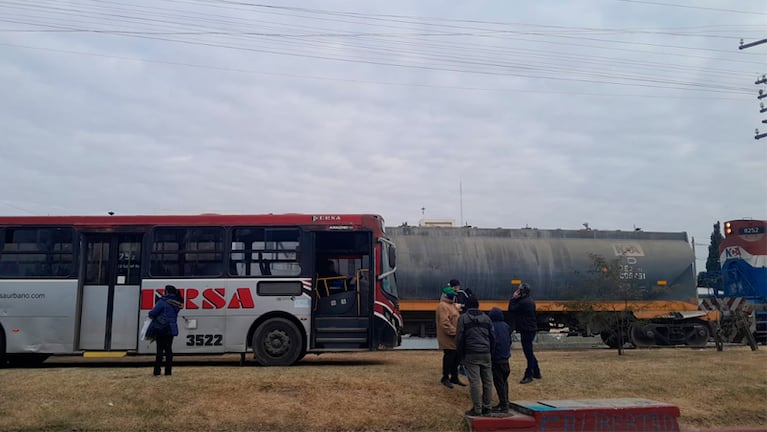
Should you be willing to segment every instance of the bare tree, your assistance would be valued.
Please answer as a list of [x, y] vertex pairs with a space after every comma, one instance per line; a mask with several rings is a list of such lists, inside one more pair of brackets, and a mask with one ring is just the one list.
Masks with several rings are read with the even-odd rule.
[[611, 348], [617, 348], [619, 355], [623, 355], [623, 346], [630, 341], [629, 335], [632, 324], [635, 320], [632, 311], [639, 308], [638, 304], [632, 301], [641, 299], [648, 293], [635, 283], [632, 273], [627, 270], [626, 257], [621, 255], [609, 260], [603, 256], [593, 253], [588, 255], [592, 261], [591, 269], [580, 278], [582, 282], [579, 287], [574, 287], [580, 300], [569, 302], [566, 306], [569, 310], [575, 312], [578, 322], [586, 326], [588, 332], [599, 331], [602, 341]]

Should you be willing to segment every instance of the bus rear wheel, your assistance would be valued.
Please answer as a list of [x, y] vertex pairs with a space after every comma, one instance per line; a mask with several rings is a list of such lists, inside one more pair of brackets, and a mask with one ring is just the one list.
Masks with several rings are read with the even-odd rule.
[[303, 350], [303, 344], [301, 334], [295, 324], [284, 318], [272, 318], [263, 323], [258, 327], [253, 335], [252, 343], [255, 361], [264, 366], [285, 366], [293, 364], [301, 357]]

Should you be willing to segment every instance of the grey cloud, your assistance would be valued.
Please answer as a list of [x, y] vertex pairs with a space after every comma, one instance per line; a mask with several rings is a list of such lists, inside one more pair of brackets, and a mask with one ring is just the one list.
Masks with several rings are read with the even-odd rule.
[[[0, 181], [5, 187], [0, 213], [203, 212], [371, 212], [383, 214], [388, 223], [415, 222], [422, 217], [460, 219], [479, 226], [580, 228], [583, 221], [601, 229], [647, 229], [692, 232], [699, 241], [706, 241], [714, 221], [742, 217], [767, 218], [767, 154], [750, 133], [761, 123], [752, 78], [765, 67], [764, 56], [737, 52], [735, 39], [683, 37], [632, 31], [700, 29], [712, 35], [724, 28], [703, 26], [740, 25], [744, 32], [761, 23], [759, 16], [627, 3], [536, 3], [522, 10], [509, 3], [477, 5], [422, 2], [353, 5], [323, 1], [305, 7], [421, 17], [419, 25], [380, 21], [378, 27], [279, 15], [264, 16], [247, 7], [188, 9], [173, 15], [191, 24], [277, 32], [367, 31], [399, 34], [385, 38], [270, 38], [242, 35], [167, 36], [188, 41], [234, 45], [244, 49], [228, 49], [117, 35], [10, 33], [5, 40], [12, 44], [96, 54], [100, 56], [0, 46], [0, 132]], [[722, 93], [698, 93], [652, 87], [670, 81], [753, 89], [753, 96], [727, 90]], [[407, 37], [402, 34], [446, 30], [438, 22], [475, 35], [462, 37]], [[253, 51], [266, 50], [349, 59], [342, 62]], [[179, 3], [136, 3], [144, 13], [158, 6], [172, 11]], [[363, 61], [407, 64], [441, 70], [374, 65]], [[518, 30], [527, 33], [478, 35], [490, 29]], [[450, 17], [474, 21], [437, 22], [425, 17]], [[737, 6], [744, 10], [761, 10], [759, 1]], [[614, 32], [589, 32], [583, 27], [618, 29]], [[455, 72], [447, 69], [485, 71], [491, 74]], [[155, 27], [143, 22], [143, 30], [174, 30]], [[577, 31], [535, 25], [579, 27]], [[556, 32], [569, 38], [550, 38]]]

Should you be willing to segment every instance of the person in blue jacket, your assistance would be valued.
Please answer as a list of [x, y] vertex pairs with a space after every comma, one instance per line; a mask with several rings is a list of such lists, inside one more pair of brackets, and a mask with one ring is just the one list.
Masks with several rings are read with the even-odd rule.
[[152, 327], [152, 337], [154, 337], [157, 347], [153, 375], [159, 377], [164, 355], [165, 363], [165, 375], [168, 376], [172, 375], [172, 369], [173, 353], [172, 348], [173, 338], [178, 335], [178, 329], [177, 320], [178, 312], [182, 306], [182, 300], [176, 287], [172, 285], [165, 285], [164, 294], [156, 303], [154, 307], [149, 313], [149, 317], [153, 320]]

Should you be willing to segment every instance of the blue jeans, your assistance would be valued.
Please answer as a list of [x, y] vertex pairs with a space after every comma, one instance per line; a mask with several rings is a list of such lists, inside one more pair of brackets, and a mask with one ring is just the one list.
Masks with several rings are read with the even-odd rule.
[[521, 334], [521, 341], [522, 347], [527, 363], [524, 375], [525, 378], [531, 378], [534, 376], [540, 376], [540, 371], [538, 363], [533, 351], [533, 341], [536, 335], [536, 331], [523, 331]]
[[478, 414], [485, 410], [489, 410], [491, 406], [493, 390], [494, 386], [493, 381], [491, 359], [491, 354], [489, 353], [466, 353], [463, 360], [463, 363], [466, 369], [470, 385], [470, 391], [474, 412]]

